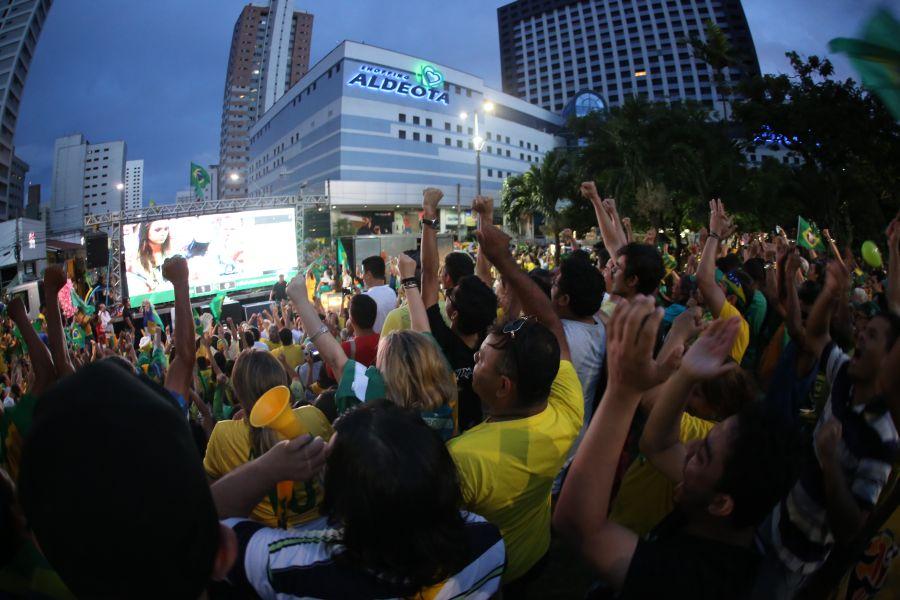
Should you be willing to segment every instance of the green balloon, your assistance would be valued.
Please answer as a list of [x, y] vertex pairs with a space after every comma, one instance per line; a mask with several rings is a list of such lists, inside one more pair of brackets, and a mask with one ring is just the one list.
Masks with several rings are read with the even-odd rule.
[[867, 264], [874, 268], [882, 268], [883, 263], [879, 248], [877, 246], [874, 242], [869, 240], [864, 242], [861, 249], [863, 259], [864, 259]]

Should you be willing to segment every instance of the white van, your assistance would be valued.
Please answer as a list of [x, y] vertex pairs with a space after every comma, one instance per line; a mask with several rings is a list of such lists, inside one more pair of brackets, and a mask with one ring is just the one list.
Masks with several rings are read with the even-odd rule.
[[24, 303], [29, 319], [33, 320], [37, 318], [45, 299], [42, 279], [9, 287], [5, 290], [9, 300], [16, 298], [20, 298]]

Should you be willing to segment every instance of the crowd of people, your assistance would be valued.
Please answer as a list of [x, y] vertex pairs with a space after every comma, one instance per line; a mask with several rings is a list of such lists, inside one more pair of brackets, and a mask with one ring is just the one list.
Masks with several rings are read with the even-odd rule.
[[[829, 238], [829, 255], [799, 247], [783, 233], [738, 232], [722, 201], [710, 202], [709, 223], [694, 244], [678, 245], [653, 232], [639, 241], [615, 205], [586, 181], [581, 192], [595, 207], [601, 243], [560, 248], [515, 245], [494, 222], [492, 199], [477, 197], [471, 206], [478, 219], [475, 250], [438, 254], [439, 189], [424, 189], [420, 249], [393, 257], [366, 257], [358, 283], [328, 264], [312, 286], [306, 272], [274, 285], [268, 309], [240, 322], [200, 320], [190, 305], [188, 263], [178, 256], [165, 259], [159, 274], [174, 287], [174, 327], [164, 327], [152, 307], [124, 311], [124, 324], [114, 327], [104, 306], [78, 340], [60, 310], [58, 293], [67, 283], [62, 269], [49, 267], [44, 276], [46, 304], [33, 324], [20, 300], [8, 303], [0, 345], [0, 381], [4, 389], [0, 448], [0, 594], [36, 598], [107, 597], [526, 598], [563, 542], [590, 569], [596, 582], [579, 596], [593, 598], [699, 597], [712, 598], [874, 597], [900, 584], [897, 465], [900, 407], [900, 215], [886, 229], [887, 269], [873, 269]], [[272, 398], [285, 398], [279, 415], [291, 423], [291, 435], [263, 418]], [[345, 289], [344, 307], [333, 313], [318, 300], [322, 290]]]

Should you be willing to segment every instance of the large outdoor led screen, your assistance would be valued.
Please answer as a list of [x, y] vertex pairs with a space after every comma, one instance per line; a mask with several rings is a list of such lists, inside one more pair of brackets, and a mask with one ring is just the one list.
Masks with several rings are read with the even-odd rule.
[[280, 208], [161, 220], [123, 226], [123, 238], [127, 284], [132, 306], [137, 307], [145, 298], [157, 303], [172, 301], [174, 297], [172, 285], [162, 277], [161, 267], [165, 257], [183, 255], [189, 263], [191, 296], [211, 295], [223, 291], [229, 292], [274, 284], [280, 273], [289, 278], [296, 272], [297, 266], [294, 215], [294, 208]]

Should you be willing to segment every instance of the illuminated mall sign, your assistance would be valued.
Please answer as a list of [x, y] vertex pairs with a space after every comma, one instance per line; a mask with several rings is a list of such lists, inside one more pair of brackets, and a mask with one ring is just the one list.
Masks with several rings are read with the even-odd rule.
[[449, 105], [449, 95], [443, 88], [444, 80], [444, 75], [431, 64], [421, 64], [416, 70], [414, 74], [407, 73], [370, 65], [361, 65], [358, 72], [346, 85], [354, 86], [387, 93], [394, 93], [415, 99], [429, 101]]

